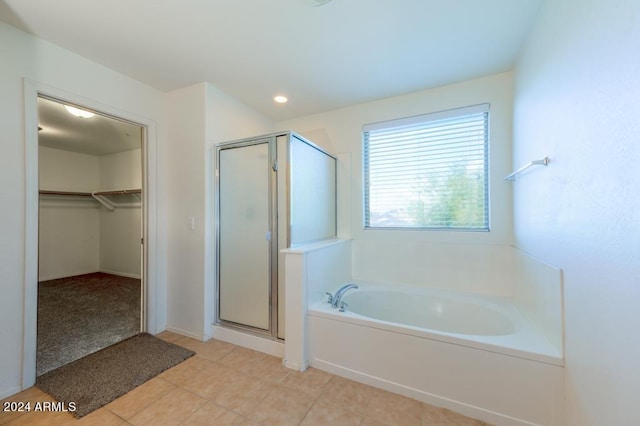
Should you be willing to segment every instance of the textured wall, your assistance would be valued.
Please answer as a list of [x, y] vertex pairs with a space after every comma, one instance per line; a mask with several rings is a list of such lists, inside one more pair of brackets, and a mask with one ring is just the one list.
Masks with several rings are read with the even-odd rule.
[[638, 302], [640, 298], [640, 166], [640, 105], [637, 98], [640, 93], [640, 3], [636, 1], [566, 0], [545, 2], [534, 30], [516, 69], [514, 111], [514, 163], [519, 164], [548, 155], [552, 162], [547, 168], [538, 168], [523, 176], [514, 185], [514, 215], [516, 243], [518, 247], [563, 269], [565, 291], [567, 420], [570, 425], [624, 425], [637, 423], [637, 397], [640, 392], [638, 360], [640, 353]]

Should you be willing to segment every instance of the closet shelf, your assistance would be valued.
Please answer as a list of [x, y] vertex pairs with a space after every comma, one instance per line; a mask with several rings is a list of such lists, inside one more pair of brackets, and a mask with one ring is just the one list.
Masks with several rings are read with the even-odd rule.
[[[142, 189], [124, 189], [122, 190], [112, 190], [108, 191], [86, 192], [65, 191], [49, 190], [39, 190], [40, 195], [68, 196], [89, 197], [93, 198], [106, 208], [111, 211], [115, 210], [116, 207], [139, 207], [139, 202], [141, 202], [140, 194], [142, 193]], [[122, 195], [132, 195], [138, 200], [138, 204], [129, 204], [131, 203], [122, 204], [109, 199], [108, 196], [120, 196]]]
[[[122, 190], [100, 191], [92, 193], [92, 196], [106, 208], [110, 211], [114, 210], [118, 207], [123, 207], [124, 205], [107, 197], [112, 196], [133, 195], [138, 201], [138, 203], [142, 202], [141, 201], [140, 194], [142, 193], [141, 189], [124, 189]], [[133, 205], [134, 206], [139, 208], [140, 204]], [[130, 208], [132, 205], [130, 204], [125, 204]]]

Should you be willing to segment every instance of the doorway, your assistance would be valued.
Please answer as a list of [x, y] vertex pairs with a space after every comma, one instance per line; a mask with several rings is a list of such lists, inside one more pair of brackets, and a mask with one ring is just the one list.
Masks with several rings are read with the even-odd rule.
[[145, 128], [138, 124], [43, 95], [38, 95], [37, 103], [38, 121], [38, 275], [36, 375], [40, 375], [139, 333], [145, 326], [145, 260], [143, 244], [144, 224], [143, 180]]

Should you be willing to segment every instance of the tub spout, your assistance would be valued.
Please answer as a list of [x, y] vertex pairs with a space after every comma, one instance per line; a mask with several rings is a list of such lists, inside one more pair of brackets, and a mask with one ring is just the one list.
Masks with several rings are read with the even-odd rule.
[[331, 301], [331, 305], [334, 309], [339, 307], [343, 297], [346, 292], [351, 289], [358, 289], [358, 285], [354, 284], [346, 284], [336, 291], [335, 295], [333, 296]]

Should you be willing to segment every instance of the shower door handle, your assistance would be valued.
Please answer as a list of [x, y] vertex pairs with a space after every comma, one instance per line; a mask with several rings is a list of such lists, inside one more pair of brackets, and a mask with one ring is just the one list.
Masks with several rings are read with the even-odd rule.
[[269, 231], [267, 231], [265, 236], [266, 240], [267, 241], [271, 241], [271, 232]]

